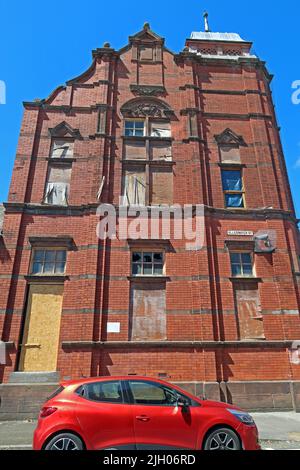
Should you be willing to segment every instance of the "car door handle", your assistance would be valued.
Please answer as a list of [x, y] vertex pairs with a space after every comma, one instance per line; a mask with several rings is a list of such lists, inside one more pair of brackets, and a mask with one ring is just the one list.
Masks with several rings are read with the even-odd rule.
[[141, 416], [136, 416], [136, 419], [143, 422], [147, 422], [150, 421], [150, 417], [143, 415]]

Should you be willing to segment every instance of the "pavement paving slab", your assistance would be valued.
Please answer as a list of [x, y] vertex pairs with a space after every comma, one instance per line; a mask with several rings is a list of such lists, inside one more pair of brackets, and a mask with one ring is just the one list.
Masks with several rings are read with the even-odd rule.
[[298, 446], [300, 449], [300, 413], [290, 412], [280, 412], [264, 413], [251, 413], [257, 425], [259, 431], [259, 435], [260, 439], [264, 440], [281, 441], [290, 441], [299, 442]]

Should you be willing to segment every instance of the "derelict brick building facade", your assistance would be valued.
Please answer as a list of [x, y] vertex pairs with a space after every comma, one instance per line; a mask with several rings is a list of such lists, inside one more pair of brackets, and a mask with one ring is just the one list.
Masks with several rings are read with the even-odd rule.
[[[24, 103], [25, 109], [8, 201], [4, 204], [5, 212], [0, 249], [1, 262], [0, 329], [7, 353], [5, 363], [0, 367], [2, 395], [24, 393], [8, 387], [16, 375], [23, 384], [34, 373], [59, 373], [60, 378], [105, 375], [133, 374], [164, 377], [200, 395], [234, 402], [249, 408], [294, 409], [300, 406], [300, 367], [293, 358], [292, 342], [300, 338], [299, 297], [299, 234], [270, 89], [271, 77], [264, 63], [251, 53], [251, 45], [235, 34], [193, 33], [181, 53], [174, 53], [165, 47], [165, 41], [146, 24], [141, 32], [131, 37], [127, 46], [118, 51], [106, 44], [93, 52], [93, 62], [89, 70], [55, 90], [47, 99]], [[120, 198], [125, 206], [140, 206], [204, 205], [205, 217], [203, 246], [188, 248], [186, 239], [164, 238], [99, 240], [95, 234], [99, 218], [95, 212], [100, 203], [119, 205]]]

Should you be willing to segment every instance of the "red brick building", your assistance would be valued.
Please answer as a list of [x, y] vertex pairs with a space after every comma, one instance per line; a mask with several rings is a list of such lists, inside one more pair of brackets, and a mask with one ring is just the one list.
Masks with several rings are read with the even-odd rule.
[[[57, 382], [58, 378], [105, 375], [134, 374], [164, 377], [191, 390], [196, 394], [237, 403], [248, 408], [292, 409], [300, 406], [300, 366], [293, 358], [293, 341], [300, 339], [299, 296], [299, 233], [270, 88], [271, 77], [263, 61], [251, 53], [251, 45], [236, 34], [218, 33], [193, 33], [181, 52], [175, 53], [167, 48], [164, 40], [145, 24], [143, 30], [131, 37], [125, 47], [117, 51], [108, 44], [94, 51], [92, 65], [86, 72], [56, 89], [47, 99], [24, 103], [25, 109], [8, 201], [4, 205], [5, 212], [0, 245], [0, 328], [2, 341], [6, 344], [6, 359], [0, 367], [2, 415], [16, 409], [16, 396], [23, 396], [22, 410], [30, 413], [33, 396], [40, 398], [47, 391], [43, 381]], [[163, 207], [174, 205], [204, 205], [204, 241], [200, 246], [188, 247], [186, 238], [98, 239], [96, 229], [99, 219], [96, 212], [100, 203], [119, 205], [120, 197], [124, 206]], [[25, 390], [31, 390], [27, 404]]]

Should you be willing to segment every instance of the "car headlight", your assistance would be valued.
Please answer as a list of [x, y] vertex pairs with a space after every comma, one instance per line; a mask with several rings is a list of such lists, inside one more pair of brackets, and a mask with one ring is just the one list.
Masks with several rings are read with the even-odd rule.
[[227, 409], [227, 411], [234, 415], [238, 420], [247, 425], [254, 425], [255, 423], [251, 415], [245, 412], [237, 410], [231, 409]]

